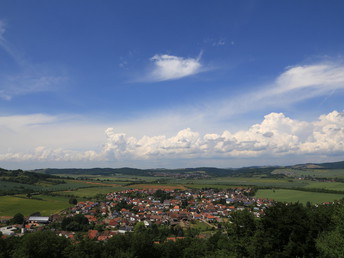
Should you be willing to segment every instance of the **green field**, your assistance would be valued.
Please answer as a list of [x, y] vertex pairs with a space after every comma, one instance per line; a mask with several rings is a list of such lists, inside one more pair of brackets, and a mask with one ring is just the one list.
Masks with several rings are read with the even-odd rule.
[[69, 195], [73, 195], [77, 197], [87, 198], [91, 198], [97, 195], [98, 194], [104, 194], [116, 191], [120, 191], [126, 189], [126, 188], [118, 186], [119, 187], [100, 187], [82, 188], [77, 190], [71, 191], [64, 191], [54, 192], [59, 195], [64, 195], [68, 196]]
[[192, 188], [192, 185], [203, 185], [204, 187], [208, 187], [208, 185], [217, 186], [220, 188], [227, 188], [231, 186], [252, 186], [254, 185], [260, 187], [274, 187], [287, 188], [304, 187], [308, 185], [311, 181], [303, 180], [283, 179], [260, 177], [262, 176], [256, 176], [252, 177], [218, 177], [207, 179], [203, 179], [187, 180], [189, 179], [171, 180], [167, 183], [181, 184], [186, 185], [190, 185]]
[[282, 169], [277, 169], [272, 172], [274, 174], [284, 174], [288, 176], [295, 177], [310, 176], [318, 178], [344, 178], [344, 169], [306, 169], [308, 170], [302, 169], [292, 169], [284, 168]]
[[339, 200], [343, 198], [344, 198], [344, 194], [337, 194], [310, 192], [294, 190], [284, 189], [274, 189], [276, 190], [268, 189], [259, 189], [254, 197], [271, 199], [282, 202], [299, 202], [305, 204], [309, 201], [313, 204], [321, 203], [326, 202], [330, 202], [335, 200]]
[[211, 227], [206, 223], [202, 221], [195, 221], [195, 223], [190, 223], [190, 227], [193, 228], [198, 229], [202, 232], [203, 231], [207, 231], [212, 229], [212, 227]]
[[344, 191], [344, 183], [336, 182], [311, 182], [304, 188], [318, 188], [330, 190], [343, 191]]
[[58, 213], [58, 212], [71, 206], [68, 202], [69, 198], [61, 196], [56, 197], [41, 195], [36, 195], [33, 197], [42, 199], [43, 200], [28, 199], [21, 195], [16, 196], [0, 196], [0, 216], [12, 216], [17, 213], [21, 213], [25, 216], [29, 216], [31, 214], [35, 212], [40, 212], [42, 216], [48, 216], [52, 214]]

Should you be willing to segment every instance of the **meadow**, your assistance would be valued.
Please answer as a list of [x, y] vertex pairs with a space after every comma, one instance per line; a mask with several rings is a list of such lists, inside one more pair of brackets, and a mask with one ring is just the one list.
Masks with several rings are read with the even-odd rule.
[[344, 198], [344, 194], [321, 193], [315, 192], [309, 192], [296, 190], [284, 189], [259, 189], [254, 197], [271, 199], [282, 202], [299, 202], [305, 204], [309, 201], [312, 204], [317, 204], [325, 202], [330, 202]]
[[72, 195], [78, 198], [87, 198], [91, 199], [95, 197], [98, 194], [106, 194], [111, 192], [120, 191], [126, 189], [126, 188], [119, 186], [115, 187], [99, 187], [81, 188], [76, 190], [68, 191], [62, 191], [54, 192], [54, 194], [65, 196], [70, 196]]
[[25, 216], [29, 216], [31, 214], [36, 212], [40, 212], [42, 216], [49, 216], [53, 214], [57, 213], [71, 206], [68, 202], [68, 198], [66, 197], [56, 196], [36, 195], [33, 197], [38, 199], [29, 199], [22, 195], [16, 195], [14, 196], [0, 196], [0, 216], [13, 216], [17, 213], [21, 213]]
[[169, 180], [168, 183], [181, 184], [186, 186], [190, 185], [190, 187], [203, 185], [204, 187], [208, 187], [208, 185], [217, 186], [217, 188], [227, 188], [231, 186], [246, 186], [269, 187], [292, 188], [300, 187], [304, 187], [308, 185], [311, 181], [305, 180], [296, 180], [289, 178], [284, 178], [280, 179], [276, 178], [269, 178], [261, 176], [254, 176], [252, 177], [217, 177], [206, 179], [185, 179]]
[[344, 179], [344, 169], [292, 169], [284, 168], [282, 169], [277, 169], [272, 172], [272, 174], [284, 174], [288, 176], [302, 177], [309, 176], [319, 178], [340, 178]]

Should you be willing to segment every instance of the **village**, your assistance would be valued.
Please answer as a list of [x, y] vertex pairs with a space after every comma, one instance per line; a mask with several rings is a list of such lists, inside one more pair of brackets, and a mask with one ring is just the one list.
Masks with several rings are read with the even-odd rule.
[[[231, 214], [236, 211], [249, 210], [256, 218], [260, 217], [264, 214], [264, 210], [274, 204], [271, 200], [263, 199], [252, 197], [254, 189], [250, 188], [234, 188], [223, 191], [215, 189], [192, 190], [158, 189], [131, 189], [117, 192], [113, 192], [106, 194], [103, 201], [82, 201], [59, 214], [56, 214], [49, 217], [35, 216], [28, 217], [22, 225], [10, 225], [0, 228], [3, 237], [12, 236], [20, 236], [28, 232], [32, 232], [46, 230], [52, 230], [58, 235], [72, 240], [81, 236], [100, 241], [106, 240], [117, 234], [121, 234], [134, 231], [134, 226], [140, 223], [147, 227], [154, 225], [152, 224], [184, 228], [190, 227], [190, 224], [201, 223], [213, 229], [217, 229], [222, 222], [230, 222]], [[75, 226], [76, 223], [81, 223], [80, 218], [84, 219], [84, 227]], [[170, 240], [176, 240], [172, 236]]]

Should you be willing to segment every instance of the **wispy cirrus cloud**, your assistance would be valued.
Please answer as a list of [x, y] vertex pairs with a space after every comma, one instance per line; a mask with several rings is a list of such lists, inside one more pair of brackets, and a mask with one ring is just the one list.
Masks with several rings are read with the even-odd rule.
[[202, 53], [196, 58], [187, 58], [169, 55], [164, 54], [162, 55], [154, 55], [150, 60], [153, 64], [152, 70], [149, 73], [146, 78], [146, 80], [151, 81], [161, 81], [174, 80], [193, 75], [201, 72], [203, 67], [200, 61]]
[[6, 23], [2, 20], [0, 20], [0, 49], [4, 50], [14, 61], [18, 65], [18, 69], [15, 71], [0, 72], [0, 99], [6, 100], [10, 100], [14, 97], [20, 95], [24, 95], [39, 92], [56, 91], [60, 85], [68, 80], [66, 76], [49, 71], [47, 67], [43, 68], [36, 64], [32, 64], [28, 62], [22, 57], [11, 43], [6, 39], [4, 35], [6, 31]]
[[[322, 96], [326, 97], [336, 91], [344, 90], [344, 65], [340, 62], [322, 62], [308, 65], [301, 65], [290, 67], [278, 76], [271, 82], [264, 85], [254, 85], [253, 90], [247, 93], [228, 98], [222, 98], [222, 100], [218, 100], [207, 109], [207, 115], [212, 116], [216, 113], [217, 118], [222, 117], [227, 118], [231, 116], [249, 112], [257, 110], [261, 110], [275, 108], [281, 108], [295, 104], [303, 101]], [[217, 112], [213, 112], [216, 108]]]
[[0, 79], [0, 98], [6, 100], [10, 100], [16, 96], [30, 94], [40, 92], [52, 92], [58, 90], [59, 86], [68, 81], [68, 77], [63, 75], [56, 75], [52, 73], [37, 69], [32, 69], [32, 67], [26, 67], [17, 73], [4, 76]]

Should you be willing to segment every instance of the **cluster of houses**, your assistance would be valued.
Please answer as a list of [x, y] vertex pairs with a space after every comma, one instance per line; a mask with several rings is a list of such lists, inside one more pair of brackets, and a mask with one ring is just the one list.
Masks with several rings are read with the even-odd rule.
[[[256, 198], [251, 196], [253, 190], [249, 188], [236, 188], [224, 191], [220, 191], [212, 189], [204, 190], [163, 190], [169, 197], [164, 199], [158, 198], [156, 194], [157, 189], [133, 189], [110, 193], [106, 195], [106, 201], [100, 202], [87, 201], [79, 203], [70, 209], [69, 217], [78, 214], [82, 214], [92, 223], [103, 226], [108, 230], [123, 233], [132, 231], [135, 224], [139, 222], [143, 222], [145, 226], [149, 226], [153, 223], [157, 224], [174, 225], [191, 222], [197, 220], [213, 225], [219, 222], [227, 221], [231, 216], [232, 212], [246, 209], [252, 212], [256, 217], [260, 217], [264, 212], [265, 208], [274, 204], [271, 200]], [[89, 232], [90, 238], [98, 237], [106, 239], [106, 235], [102, 235], [93, 230]], [[109, 231], [105, 231], [107, 235]]]
[[[94, 225], [93, 229], [88, 231], [86, 235], [91, 239], [96, 239], [101, 241], [110, 238], [115, 234], [119, 234], [133, 231], [135, 224], [141, 221], [147, 228], [154, 223], [159, 225], [163, 224], [172, 226], [177, 225], [185, 225], [197, 221], [201, 221], [216, 228], [217, 222], [221, 222], [230, 221], [231, 213], [240, 210], [248, 210], [258, 217], [262, 216], [266, 208], [273, 205], [273, 201], [269, 200], [252, 197], [253, 189], [249, 188], [235, 188], [222, 191], [213, 189], [201, 190], [174, 190], [168, 189], [164, 190], [150, 189], [132, 189], [109, 193], [106, 196], [106, 200], [97, 202], [95, 201], [84, 201], [78, 203], [67, 211], [65, 215], [70, 217], [80, 214], [84, 215], [88, 220], [89, 224]], [[62, 216], [52, 217], [43, 217], [35, 216], [28, 219], [26, 225], [24, 226], [26, 230], [38, 229], [49, 223], [50, 221], [61, 220]], [[62, 231], [57, 233], [62, 236], [74, 239], [77, 233]], [[6, 228], [2, 232], [9, 235], [13, 235], [13, 228]], [[164, 195], [157, 195], [159, 190]]]

